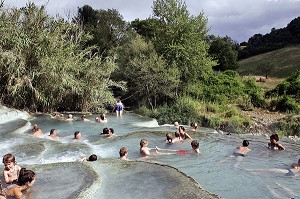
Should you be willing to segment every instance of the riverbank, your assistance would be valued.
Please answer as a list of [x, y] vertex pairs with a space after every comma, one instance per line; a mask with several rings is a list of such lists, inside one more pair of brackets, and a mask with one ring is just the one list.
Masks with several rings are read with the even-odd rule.
[[[295, 141], [299, 141], [300, 139], [298, 135], [290, 135], [286, 132], [285, 131], [280, 129], [280, 123], [286, 123], [290, 122], [288, 121], [290, 117], [295, 118], [299, 118], [300, 116], [299, 115], [289, 116], [288, 114], [277, 112], [271, 112], [265, 109], [254, 109], [250, 111], [239, 110], [242, 116], [249, 117], [252, 122], [252, 124], [247, 128], [243, 128], [244, 132], [244, 133], [257, 134], [264, 135], [268, 136], [274, 133], [278, 133], [291, 139]], [[229, 126], [232, 128], [232, 126], [228, 125], [224, 125], [222, 126], [221, 126], [220, 130], [228, 132], [229, 131], [233, 129], [225, 128]]]

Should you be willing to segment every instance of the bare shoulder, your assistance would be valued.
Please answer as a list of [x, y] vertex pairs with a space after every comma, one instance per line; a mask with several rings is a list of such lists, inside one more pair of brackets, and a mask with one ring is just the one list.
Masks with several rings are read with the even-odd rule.
[[21, 169], [22, 168], [18, 165], [16, 165], [17, 170], [20, 171]]

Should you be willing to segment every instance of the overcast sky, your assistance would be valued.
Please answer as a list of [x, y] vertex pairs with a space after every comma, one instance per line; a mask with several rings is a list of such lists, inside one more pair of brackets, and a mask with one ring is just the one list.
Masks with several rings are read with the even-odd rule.
[[[285, 27], [293, 19], [300, 16], [300, 0], [185, 0], [191, 15], [198, 15], [202, 10], [208, 19], [208, 23], [207, 27], [210, 29], [209, 34], [212, 34], [223, 37], [227, 35], [237, 42], [247, 41], [252, 36], [257, 33], [265, 34], [269, 32], [273, 27], [277, 29]], [[66, 17], [68, 12], [72, 16], [76, 15], [78, 7], [89, 5], [94, 9], [107, 9], [116, 8], [126, 21], [131, 21], [137, 18], [141, 19], [145, 19], [152, 15], [153, 0], [30, 0], [38, 5], [47, 4], [46, 8], [48, 13], [53, 16], [57, 14], [63, 17]], [[24, 7], [29, 0], [4, 0], [4, 5], [11, 7]]]

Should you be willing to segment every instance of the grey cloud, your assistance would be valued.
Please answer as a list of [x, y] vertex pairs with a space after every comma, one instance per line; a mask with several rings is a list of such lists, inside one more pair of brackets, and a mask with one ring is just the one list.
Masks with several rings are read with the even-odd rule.
[[[300, 0], [214, 0], [186, 0], [187, 7], [192, 15], [197, 15], [203, 11], [205, 16], [208, 18], [208, 28], [210, 28], [209, 34], [213, 34], [219, 36], [223, 36], [227, 35], [238, 42], [247, 41], [249, 37], [257, 33], [265, 34], [270, 32], [271, 28], [283, 28], [293, 19], [299, 16]], [[38, 5], [44, 4], [48, 2], [47, 9], [48, 13], [52, 15], [58, 14], [63, 17], [66, 17], [67, 13], [73, 16], [77, 13], [77, 8], [85, 5], [89, 5], [95, 9], [117, 9], [126, 21], [131, 21], [137, 18], [142, 19], [148, 18], [152, 13], [153, 0], [78, 0], [69, 1], [65, 0], [32, 0]], [[5, 4], [12, 6], [21, 7], [26, 5], [27, 0], [5, 0]]]

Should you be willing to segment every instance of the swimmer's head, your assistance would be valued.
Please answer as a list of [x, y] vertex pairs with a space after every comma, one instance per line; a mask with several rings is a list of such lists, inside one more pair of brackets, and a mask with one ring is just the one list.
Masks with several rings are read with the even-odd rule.
[[74, 134], [74, 139], [81, 139], [81, 135], [80, 131], [76, 131]]
[[109, 134], [109, 129], [107, 128], [103, 128], [102, 134]]
[[247, 140], [243, 140], [243, 147], [248, 147], [249, 143], [249, 141]]
[[126, 147], [122, 147], [119, 151], [119, 152], [120, 157], [124, 157], [127, 153], [128, 155], [128, 149]]
[[35, 173], [31, 170], [27, 170], [26, 168], [22, 168], [20, 171], [18, 180], [17, 184], [20, 186], [28, 184], [26, 185], [31, 186], [34, 184], [35, 180]]
[[50, 135], [55, 135], [56, 133], [56, 129], [51, 129], [50, 131]]
[[10, 164], [11, 162], [16, 163], [15, 158], [16, 157], [12, 154], [7, 154], [3, 156], [3, 164]]
[[109, 128], [109, 133], [114, 134], [114, 129], [113, 128]]
[[193, 140], [191, 143], [192, 148], [194, 149], [198, 149], [199, 147], [199, 142], [197, 140]]
[[99, 117], [95, 117], [95, 122], [99, 122], [100, 121]]
[[182, 132], [180, 131], [184, 132], [185, 130], [186, 129], [182, 126], [179, 126], [179, 132]]
[[170, 138], [172, 141], [172, 133], [168, 133], [167, 132], [166, 137], [169, 141]]
[[140, 147], [144, 147], [147, 146], [148, 142], [146, 139], [142, 139], [140, 142]]
[[71, 113], [70, 115], [69, 113], [68, 118], [72, 119], [73, 117]]
[[100, 119], [103, 120], [105, 120], [105, 114], [104, 113], [100, 115]]
[[96, 161], [97, 159], [97, 155], [93, 154], [91, 155], [90, 156], [87, 160], [88, 161]]
[[270, 137], [270, 141], [272, 142], [276, 141], [277, 143], [279, 141], [279, 137], [278, 134], [272, 134]]
[[179, 123], [178, 122], [174, 122], [174, 126], [177, 127], [179, 126]]

